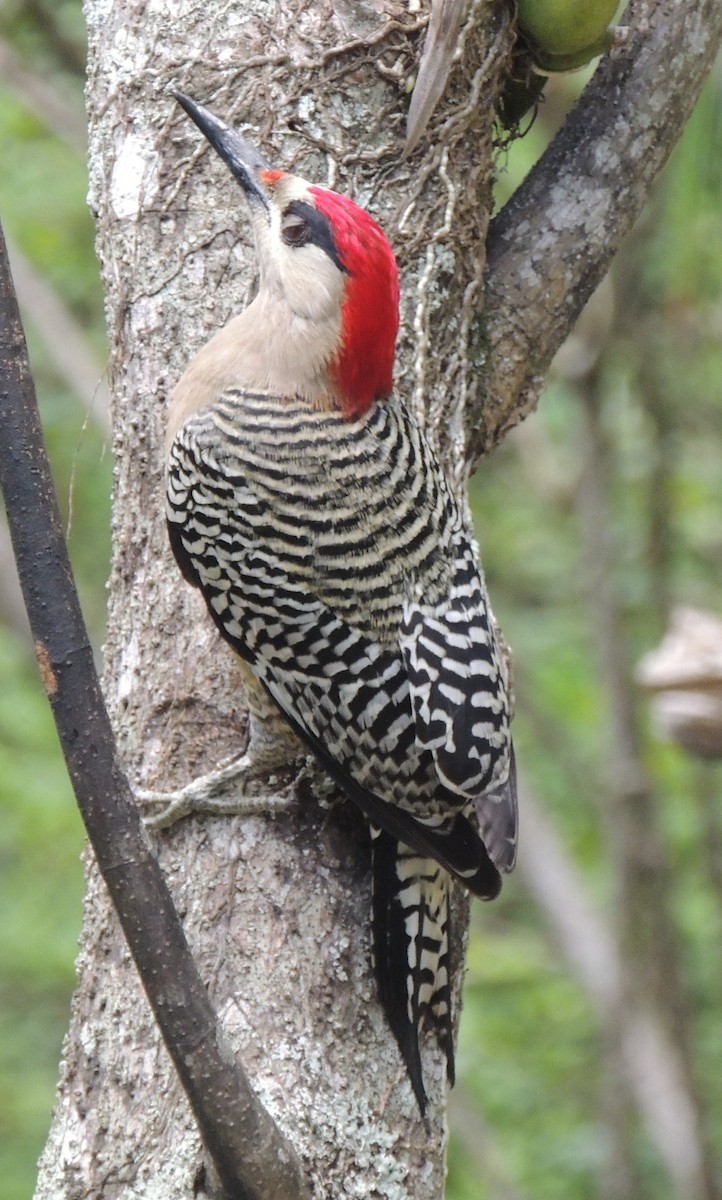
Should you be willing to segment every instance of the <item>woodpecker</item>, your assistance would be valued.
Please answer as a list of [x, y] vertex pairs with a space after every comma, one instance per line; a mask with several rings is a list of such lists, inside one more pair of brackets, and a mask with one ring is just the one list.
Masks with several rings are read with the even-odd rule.
[[392, 389], [399, 296], [395, 254], [378, 224], [352, 200], [273, 167], [250, 143], [196, 102], [179, 94], [177, 99], [235, 176], [248, 202], [259, 264], [259, 291], [250, 305], [212, 338], [190, 363], [172, 395], [168, 425], [167, 520], [171, 545], [184, 578], [201, 591], [217, 629], [242, 661], [254, 731], [274, 710], [370, 822], [373, 867], [372, 938], [380, 996], [422, 1113], [427, 1103], [419, 1049], [421, 1028], [428, 1020], [446, 1055], [448, 1079], [453, 1083], [454, 1061], [449, 961], [449, 897], [453, 879], [481, 898], [494, 898], [516, 855], [516, 797], [505, 675], [473, 537], [440, 465], [409, 407]]

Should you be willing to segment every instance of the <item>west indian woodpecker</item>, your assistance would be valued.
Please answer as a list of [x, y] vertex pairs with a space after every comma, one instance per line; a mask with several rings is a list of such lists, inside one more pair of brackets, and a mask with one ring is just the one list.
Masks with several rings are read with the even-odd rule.
[[[435, 1030], [454, 1078], [449, 968], [449, 896], [452, 878], [484, 900], [495, 897], [516, 856], [516, 796], [505, 677], [473, 536], [414, 415], [391, 387], [399, 309], [397, 268], [389, 242], [375, 221], [351, 200], [273, 167], [248, 142], [190, 98], [177, 96], [180, 103], [230, 169], [245, 194], [255, 235], [260, 277], [257, 297], [194, 357], [172, 395], [168, 426], [167, 515], [171, 546], [186, 580], [201, 591], [218, 630], [240, 658], [250, 705], [251, 744], [241, 760], [171, 796], [155, 824], [163, 825], [190, 811], [247, 812], [253, 806], [238, 787], [234, 796], [216, 793], [234, 774], [269, 771], [305, 745], [371, 823], [373, 864], [373, 946], [380, 996], [422, 1112], [426, 1105], [418, 1038], [425, 1021]], [[292, 736], [276, 737], [279, 712]]]

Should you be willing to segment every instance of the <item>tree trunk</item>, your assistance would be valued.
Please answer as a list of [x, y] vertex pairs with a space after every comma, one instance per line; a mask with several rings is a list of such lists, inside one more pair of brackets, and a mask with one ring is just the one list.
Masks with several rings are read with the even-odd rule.
[[[254, 258], [241, 193], [172, 101], [172, 90], [183, 91], [245, 130], [278, 165], [349, 194], [371, 210], [388, 232], [400, 259], [403, 310], [396, 383], [412, 397], [461, 490], [467, 458], [513, 423], [519, 388], [537, 393], [541, 370], [580, 303], [578, 287], [529, 372], [505, 373], [497, 348], [522, 368], [528, 340], [499, 272], [489, 282], [499, 305], [491, 318], [480, 316], [491, 193], [493, 107], [511, 43], [509, 9], [497, 0], [472, 0], [461, 35], [461, 51], [421, 149], [402, 161], [406, 105], [429, 5], [392, 0], [208, 0], [202, 5], [154, 0], [88, 0], [91, 191], [107, 300], [116, 459], [113, 558], [106, 660], [106, 693], [124, 762], [137, 785], [164, 790], [187, 781], [244, 747], [246, 716], [237, 671], [197, 596], [180, 579], [165, 541], [162, 480], [165, 401], [192, 353], [248, 299]], [[295, 802], [283, 816], [188, 820], [153, 839], [200, 968], [230, 1041], [266, 1106], [296, 1146], [317, 1199], [441, 1200], [444, 1178], [445, 1086], [442, 1056], [429, 1040], [424, 1063], [431, 1103], [426, 1123], [419, 1116], [396, 1047], [379, 1008], [371, 967], [369, 850], [364, 824], [346, 802], [322, 808], [308, 787], [299, 797], [290, 771], [273, 784]], [[37, 1199], [189, 1197], [208, 1190], [201, 1144], [100, 882], [89, 862], [87, 902], [71, 1028], [50, 1139], [41, 1162]], [[609, 262], [609, 244], [588, 263], [579, 233], [578, 253], [565, 252], [587, 284]], [[544, 308], [543, 272], [525, 282], [525, 298]], [[691, 0], [684, 29], [705, 21], [710, 0]], [[467, 907], [459, 900], [456, 964], [463, 960]], [[665, 16], [672, 0], [636, 1], [631, 9]], [[508, 283], [509, 228], [502, 226], [496, 250]], [[483, 393], [480, 366], [486, 346], [492, 348]], [[484, 394], [493, 416], [484, 426], [478, 416]], [[550, 183], [545, 201], [553, 217], [555, 200]], [[544, 217], [537, 196], [531, 214]]]
[[[180, 785], [244, 746], [246, 716], [237, 671], [196, 594], [181, 580], [166, 545], [162, 480], [165, 401], [192, 353], [247, 300], [254, 262], [249, 225], [239, 189], [174, 103], [172, 89], [186, 92], [253, 136], [273, 162], [351, 195], [372, 210], [391, 236], [401, 263], [403, 304], [398, 376], [441, 443], [455, 478], [463, 476], [465, 403], [476, 398], [468, 350], [477, 333], [486, 223], [490, 207], [492, 104], [507, 47], [509, 19], [504, 7], [475, 2], [466, 23], [465, 52], [436, 120], [445, 130], [411, 165], [399, 161], [405, 114], [402, 94], [416, 62], [423, 21], [402, 3], [274, 4], [185, 6], [172, 17], [161, 0], [88, 1], [91, 192], [107, 298], [116, 456], [113, 557], [105, 686], [123, 760], [136, 783], [152, 789]], [[445, 1085], [442, 1057], [430, 1039], [424, 1057], [431, 1101], [427, 1123], [420, 1119], [396, 1046], [380, 1010], [371, 965], [369, 848], [364, 824], [346, 802], [322, 809], [308, 789], [283, 816], [185, 821], [154, 840], [201, 972], [233, 1046], [267, 1107], [296, 1145], [317, 1196], [436, 1200], [444, 1193]], [[78, 985], [57, 1108], [37, 1191], [39, 1197], [189, 1195], [204, 1190], [203, 1155], [193, 1123], [103, 890], [91, 863]], [[457, 913], [457, 961], [462, 961], [467, 905]], [[294, 799], [291, 774], [278, 784]]]

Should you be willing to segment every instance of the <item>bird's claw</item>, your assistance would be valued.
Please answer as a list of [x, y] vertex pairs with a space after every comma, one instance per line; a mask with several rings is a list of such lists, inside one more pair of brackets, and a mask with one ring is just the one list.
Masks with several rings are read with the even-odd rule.
[[277, 777], [263, 772], [253, 757], [247, 753], [242, 756], [228, 761], [215, 770], [198, 777], [176, 791], [162, 792], [140, 789], [135, 793], [146, 827], [153, 829], [167, 828], [190, 814], [216, 815], [255, 815], [279, 812], [292, 808], [295, 798], [294, 790], [286, 786], [280, 789]]

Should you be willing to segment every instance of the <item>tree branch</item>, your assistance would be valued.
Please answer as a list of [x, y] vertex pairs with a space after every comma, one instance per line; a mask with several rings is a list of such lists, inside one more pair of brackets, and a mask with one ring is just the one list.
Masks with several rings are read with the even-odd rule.
[[225, 1190], [236, 1200], [300, 1200], [307, 1196], [297, 1156], [252, 1091], [243, 1072], [224, 1052], [221, 1032], [191, 954], [169, 892], [137, 816], [130, 789], [119, 762], [71, 572], [43, 440], [26, 347], [4, 242], [0, 231], [0, 400], [3, 416], [3, 437], [0, 443], [0, 481], [43, 683], [50, 701], [71, 780], [95, 855], [164, 1039], [187, 1094], [205, 1144]]
[[541, 804], [523, 777], [520, 781], [520, 799], [525, 843], [535, 848], [533, 853], [520, 856], [517, 869], [520, 879], [545, 916], [564, 957], [584, 989], [600, 1019], [617, 1022], [623, 1052], [621, 1058], [630, 1091], [670, 1178], [674, 1181], [680, 1195], [700, 1198], [708, 1195], [705, 1182], [705, 1151], [695, 1097], [690, 1092], [684, 1056], [647, 998], [629, 990], [618, 944], [608, 923], [589, 900], [578, 873]]
[[560, 132], [512, 198], [491, 223], [487, 244], [486, 311], [487, 354], [481, 423], [471, 434], [469, 458], [473, 464], [536, 404], [547, 367], [644, 206], [652, 186], [692, 111], [722, 40], [722, 7], [717, 0], [632, 0], [624, 14], [631, 30], [626, 44], [603, 59]]
[[84, 331], [58, 293], [36, 269], [31, 262], [6, 235], [6, 239], [17, 298], [26, 316], [25, 324], [36, 328], [44, 343], [53, 366], [63, 383], [97, 424], [102, 434], [108, 436], [111, 432], [109, 409], [110, 397], [104, 365], [96, 355]]
[[74, 153], [84, 154], [87, 139], [85, 122], [81, 105], [75, 106], [51, 80], [27, 69], [20, 56], [9, 42], [0, 37], [0, 72], [4, 85], [10, 89], [21, 103], [31, 110], [46, 127]]

